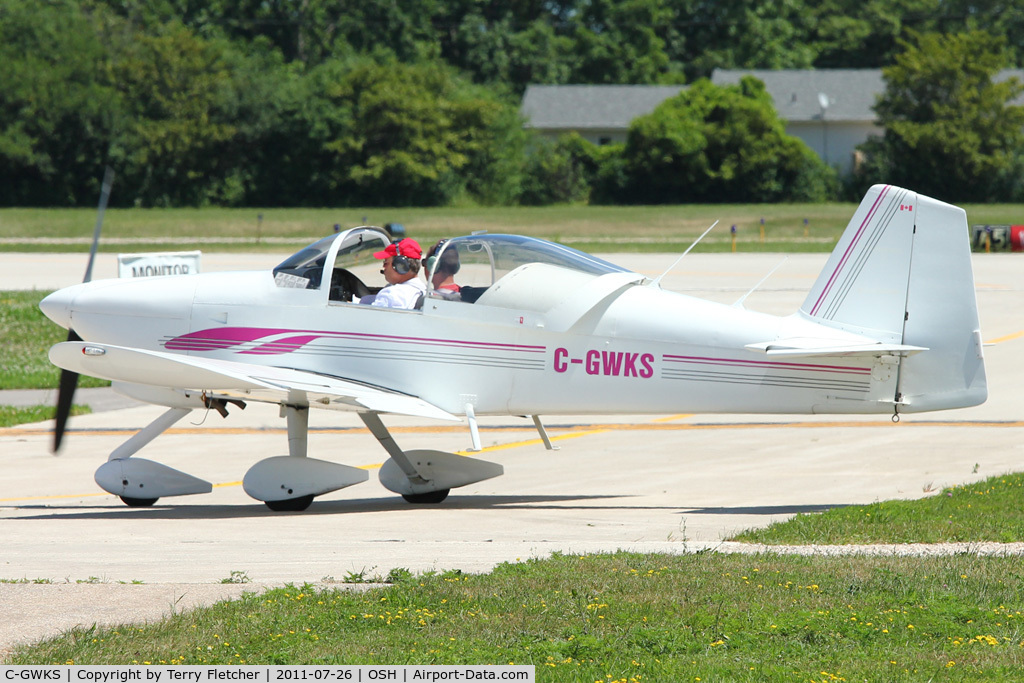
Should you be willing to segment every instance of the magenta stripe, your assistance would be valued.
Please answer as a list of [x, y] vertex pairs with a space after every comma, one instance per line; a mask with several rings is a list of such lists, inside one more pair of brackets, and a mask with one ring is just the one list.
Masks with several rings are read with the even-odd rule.
[[274, 355], [293, 352], [301, 348], [305, 345], [319, 338], [319, 335], [300, 335], [265, 343], [253, 349], [239, 352], [243, 354], [262, 355]]
[[546, 346], [513, 344], [462, 340], [397, 336], [316, 330], [300, 330], [277, 328], [211, 328], [204, 330], [193, 332], [169, 340], [164, 344], [165, 348], [176, 350], [206, 350], [225, 349], [247, 343], [255, 343], [268, 337], [286, 334], [294, 336], [279, 340], [266, 342], [254, 352], [267, 353], [266, 348], [277, 345], [290, 348], [298, 337], [310, 342], [317, 338], [352, 339], [363, 339], [381, 342], [408, 343], [459, 348], [493, 349], [534, 353], [546, 353]]
[[771, 368], [831, 372], [837, 372], [857, 374], [870, 374], [872, 369], [868, 368], [814, 364], [803, 364], [774, 361], [745, 360], [720, 358], [666, 355], [662, 356], [665, 361], [672, 362], [707, 364], [717, 364], [737, 366], [767, 367]]
[[341, 338], [368, 338], [391, 342], [410, 342], [434, 345], [461, 347], [494, 348], [529, 352], [542, 353], [546, 351], [546, 346], [513, 344], [490, 342], [483, 342], [460, 340], [394, 336], [357, 333], [329, 333], [329, 335]]
[[831, 275], [822, 292], [811, 311], [811, 316], [815, 315], [824, 298], [828, 293], [834, 281], [839, 273], [844, 267], [850, 255], [863, 233], [865, 228], [873, 217], [882, 199], [888, 192], [891, 186], [886, 185], [880, 193], [859, 228], [836, 268]]

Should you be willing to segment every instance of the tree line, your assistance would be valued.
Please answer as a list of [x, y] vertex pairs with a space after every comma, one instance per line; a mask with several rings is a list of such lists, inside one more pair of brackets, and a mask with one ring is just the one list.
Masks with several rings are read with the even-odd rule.
[[[95, 204], [104, 165], [119, 173], [113, 206], [336, 206], [548, 203], [574, 201], [614, 203], [809, 201], [854, 197], [871, 182], [898, 182], [952, 201], [1022, 200], [1020, 83], [991, 80], [1000, 69], [1024, 62], [1024, 13], [1006, 11], [1002, 4], [937, 0], [771, 0], [760, 4], [733, 0], [359, 0], [5, 0], [0, 6], [0, 206], [83, 206]], [[876, 109], [886, 134], [864, 145], [865, 162], [855, 174], [841, 178], [800, 141], [787, 135], [762, 84], [753, 80], [718, 88], [705, 79], [716, 68], [859, 68], [882, 67], [888, 86]], [[625, 144], [597, 147], [576, 136], [544, 142], [525, 130], [517, 109], [522, 92], [529, 83], [690, 84], [689, 88], [632, 124]]]

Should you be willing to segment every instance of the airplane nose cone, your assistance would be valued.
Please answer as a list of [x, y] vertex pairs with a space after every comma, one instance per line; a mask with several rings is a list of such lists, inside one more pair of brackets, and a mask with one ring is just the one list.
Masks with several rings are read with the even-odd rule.
[[69, 329], [71, 328], [71, 304], [75, 294], [70, 287], [57, 291], [43, 298], [39, 305], [42, 312], [50, 319], [62, 327]]

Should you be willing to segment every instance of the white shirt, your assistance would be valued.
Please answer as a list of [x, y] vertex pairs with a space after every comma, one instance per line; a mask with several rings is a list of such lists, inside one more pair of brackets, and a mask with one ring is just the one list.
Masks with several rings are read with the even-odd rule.
[[404, 282], [385, 286], [372, 301], [372, 306], [395, 308], [413, 309], [420, 295], [424, 293], [426, 289], [425, 284], [417, 278], [413, 278]]

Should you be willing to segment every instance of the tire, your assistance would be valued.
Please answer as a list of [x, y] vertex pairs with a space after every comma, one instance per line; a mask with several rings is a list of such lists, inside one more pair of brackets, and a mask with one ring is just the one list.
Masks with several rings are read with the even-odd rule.
[[120, 496], [120, 497], [124, 504], [130, 507], [148, 507], [152, 506], [157, 502], [158, 498], [137, 498], [125, 496]]
[[450, 493], [450, 489], [444, 489], [420, 494], [402, 494], [402, 497], [408, 502], [414, 504], [438, 504], [445, 500]]
[[306, 510], [310, 506], [314, 499], [314, 495], [308, 495], [295, 498], [275, 501], [265, 501], [266, 506], [271, 510], [277, 512], [298, 512]]

